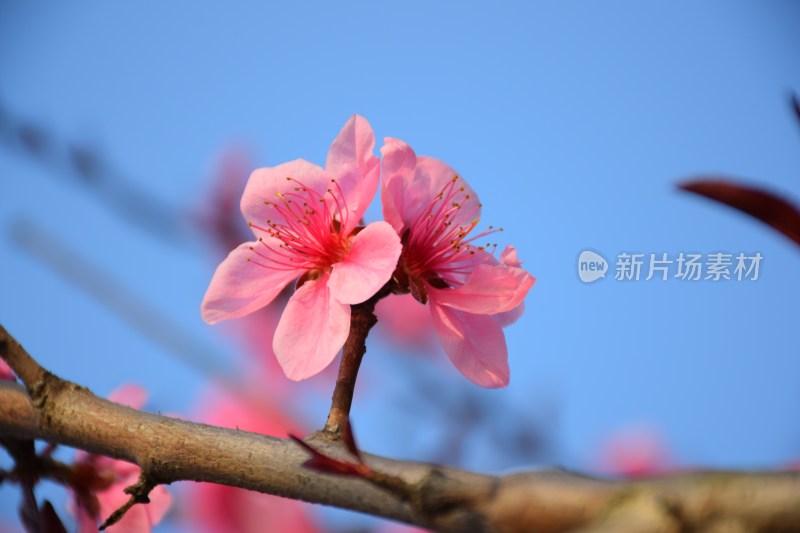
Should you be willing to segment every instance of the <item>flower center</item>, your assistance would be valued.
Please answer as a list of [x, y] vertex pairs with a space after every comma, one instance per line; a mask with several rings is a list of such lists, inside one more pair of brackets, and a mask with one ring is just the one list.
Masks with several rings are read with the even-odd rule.
[[489, 249], [493, 252], [497, 244], [474, 245], [475, 241], [503, 229], [491, 226], [485, 231], [470, 237], [469, 233], [479, 224], [478, 212], [482, 205], [476, 201], [469, 202], [471, 196], [467, 192], [462, 180], [457, 174], [443, 188], [410, 226], [403, 237], [405, 270], [409, 277], [421, 278], [434, 287], [459, 286], [474, 267], [477, 261], [483, 262], [483, 255], [476, 257], [476, 253]]
[[[348, 226], [350, 214], [342, 191], [335, 179], [331, 179], [331, 186], [323, 193], [319, 193], [293, 178], [287, 177], [290, 187], [286, 192], [276, 192], [276, 201], [263, 201], [276, 215], [266, 219], [264, 226], [250, 222], [249, 226], [268, 235], [270, 239], [258, 238], [259, 245], [249, 247], [256, 256], [247, 260], [261, 267], [277, 270], [299, 270], [314, 271], [317, 275], [330, 269], [332, 265], [341, 261], [350, 247], [350, 235], [343, 235], [343, 228]], [[269, 250], [268, 254], [262, 247]]]

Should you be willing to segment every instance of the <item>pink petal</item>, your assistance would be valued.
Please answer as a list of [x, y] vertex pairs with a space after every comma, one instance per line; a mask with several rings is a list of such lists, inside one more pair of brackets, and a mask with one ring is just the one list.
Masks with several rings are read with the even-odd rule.
[[[415, 181], [421, 184], [426, 184], [428, 188], [428, 196], [424, 198], [419, 210], [426, 209], [430, 203], [458, 173], [445, 163], [437, 159], [424, 156], [417, 156], [417, 175]], [[463, 194], [459, 195], [462, 211], [471, 213], [470, 219], [480, 218], [481, 212], [480, 200], [474, 191], [462, 177], [457, 185], [464, 188]]]
[[491, 316], [471, 314], [439, 305], [432, 299], [429, 303], [434, 324], [446, 353], [459, 371], [469, 379], [478, 385], [489, 388], [507, 387], [510, 377], [505, 338], [499, 323]]
[[337, 301], [332, 295], [328, 285], [328, 276], [315, 280], [307, 281], [294, 294], [290, 299], [278, 325], [273, 342], [273, 349], [287, 377], [297, 381], [313, 376], [329, 365], [343, 345], [349, 333], [350, 317], [350, 306]]
[[108, 399], [113, 402], [130, 407], [134, 409], [141, 409], [144, 405], [147, 399], [148, 393], [143, 387], [133, 384], [125, 384], [115, 389], [108, 395]]
[[[218, 267], [205, 294], [201, 307], [202, 318], [208, 323], [212, 324], [225, 320], [244, 316], [270, 303], [281, 291], [288, 282], [300, 276], [304, 272], [297, 270], [281, 270], [258, 265], [269, 265], [270, 261], [254, 254], [254, 249], [264, 256], [273, 257], [285, 264], [286, 258], [276, 257], [274, 253], [261, 242], [245, 243], [234, 249]], [[266, 237], [263, 242], [269, 242]]]
[[500, 259], [501, 263], [511, 267], [521, 267], [522, 261], [518, 259], [517, 252], [516, 248], [510, 245], [507, 245], [500, 255]]
[[524, 302], [516, 307], [508, 311], [499, 313], [491, 316], [497, 321], [500, 326], [504, 328], [512, 324], [518, 320], [521, 316], [525, 310], [525, 306]]
[[[445, 187], [457, 174], [452, 168], [440, 160], [423, 156], [417, 157], [408, 144], [398, 139], [386, 138], [382, 150], [382, 187], [381, 196], [384, 217], [401, 235], [403, 228], [408, 227], [423, 213], [427, 210]], [[469, 213], [470, 218], [480, 218], [480, 204], [477, 196], [462, 178], [459, 183], [459, 188], [464, 187], [463, 194], [459, 195], [463, 213]]]
[[171, 506], [173, 499], [171, 495], [163, 485], [159, 485], [150, 492], [150, 502], [145, 509], [148, 515], [149, 522], [154, 525], [158, 524], [165, 517]]
[[188, 531], [214, 533], [258, 533], [271, 532], [304, 533], [319, 533], [323, 531], [315, 525], [311, 517], [311, 506], [301, 502], [237, 488], [209, 483], [196, 483], [189, 495], [189, 499], [183, 509], [193, 527]]
[[0, 359], [0, 380], [4, 380], [15, 381], [16, 378], [14, 373], [4, 360]]
[[400, 238], [389, 223], [378, 221], [370, 224], [352, 239], [350, 250], [342, 262], [335, 264], [328, 283], [331, 293], [339, 302], [347, 304], [358, 304], [373, 296], [390, 278], [396, 267], [401, 250]]
[[374, 154], [375, 139], [373, 131], [367, 120], [358, 115], [354, 115], [347, 122], [333, 142], [329, 150], [326, 163], [326, 170], [329, 174], [337, 179], [345, 195], [350, 213], [348, 225], [344, 230], [347, 234], [358, 222], [374, 197], [377, 189], [380, 170], [380, 160]]
[[406, 194], [412, 195], [416, 193], [425, 196], [427, 192], [427, 187], [422, 190], [413, 188], [413, 184], [416, 173], [416, 155], [409, 145], [397, 139], [385, 138], [384, 145], [381, 149], [382, 159], [381, 163], [382, 167], [381, 171], [382, 179], [381, 200], [384, 220], [391, 224], [400, 235], [406, 225], [406, 203], [420, 203], [420, 198], [411, 198], [407, 201]]
[[[299, 533], [312, 533], [317, 531], [310, 517], [310, 507], [300, 502], [212, 483], [196, 483], [191, 486], [181, 507], [187, 519], [191, 521], [191, 531], [214, 533], [233, 531], [241, 533], [260, 533], [264, 531]], [[204, 394], [200, 419], [206, 423], [285, 438], [288, 433], [303, 434], [304, 430], [281, 412], [278, 405], [267, 402], [256, 403], [225, 393]], [[270, 389], [271, 397], [278, 402], [282, 396], [273, 394], [275, 389]]]
[[[284, 224], [285, 220], [274, 208], [267, 206], [264, 202], [279, 202], [278, 194], [296, 193], [294, 189], [299, 186], [296, 182], [287, 180], [288, 176], [301, 183], [307, 188], [323, 195], [330, 185], [331, 176], [320, 167], [302, 159], [298, 159], [277, 166], [257, 169], [250, 175], [242, 197], [240, 205], [242, 213], [246, 221], [255, 225], [264, 227], [267, 219]], [[257, 236], [264, 236], [261, 232], [257, 232]]]
[[520, 305], [530, 289], [535, 284], [535, 279], [526, 271], [520, 268], [497, 266], [484, 264], [476, 267], [462, 286], [454, 289], [442, 289], [428, 288], [429, 296], [440, 304], [471, 313], [490, 315], [509, 311]]

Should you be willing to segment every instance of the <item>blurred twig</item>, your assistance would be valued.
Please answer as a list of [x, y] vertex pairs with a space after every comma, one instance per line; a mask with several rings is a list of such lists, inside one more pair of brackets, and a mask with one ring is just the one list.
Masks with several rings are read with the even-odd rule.
[[89, 190], [98, 200], [112, 211], [142, 230], [174, 247], [184, 248], [198, 240], [196, 231], [179, 209], [163, 202], [114, 167], [97, 151], [85, 144], [75, 143], [59, 139], [43, 125], [15, 116], [0, 101], [0, 142], [13, 152], [33, 160], [50, 170], [53, 175]]
[[[521, 407], [501, 399], [494, 399], [489, 405], [481, 399], [481, 391], [471, 387], [441, 387], [441, 377], [436, 374], [431, 375], [412, 371], [407, 374], [414, 389], [396, 399], [397, 406], [413, 413], [414, 419], [418, 420], [425, 416], [439, 417], [434, 426], [441, 428], [443, 436], [429, 458], [436, 463], [457, 465], [464, 463], [470, 440], [477, 436], [486, 439], [494, 452], [494, 456], [511, 465], [551, 460], [555, 450], [553, 430], [558, 418], [557, 407], [551, 402], [537, 402], [537, 408]], [[435, 412], [430, 409], [431, 405], [437, 405]], [[504, 413], [502, 417], [495, 415], [499, 411]]]
[[12, 239], [20, 248], [99, 302], [150, 340], [161, 346], [177, 359], [241, 396], [243, 392], [242, 384], [228, 372], [229, 365], [224, 364], [225, 359], [208, 348], [206, 343], [186, 330], [131, 291], [125, 288], [123, 284], [61, 243], [60, 239], [51, 235], [31, 221], [18, 219], [12, 224], [10, 232]]

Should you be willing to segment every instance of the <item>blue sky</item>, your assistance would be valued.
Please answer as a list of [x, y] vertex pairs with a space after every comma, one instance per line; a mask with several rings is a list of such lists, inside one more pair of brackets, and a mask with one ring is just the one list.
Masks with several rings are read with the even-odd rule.
[[[406, 140], [418, 153], [438, 157], [457, 169], [482, 197], [485, 223], [505, 227], [497, 243], [514, 245], [537, 281], [522, 319], [507, 331], [513, 380], [508, 390], [480, 393], [484, 405], [536, 411], [543, 402], [557, 405], [555, 463], [590, 469], [600, 443], [620, 429], [643, 423], [660, 431], [678, 463], [714, 467], [777, 467], [800, 457], [800, 373], [793, 294], [799, 290], [800, 252], [787, 240], [742, 215], [676, 190], [675, 183], [702, 172], [737, 176], [800, 199], [800, 128], [787, 106], [790, 92], [800, 90], [798, 6], [791, 2], [518, 2], [509, 4], [320, 2], [268, 5], [261, 3], [0, 3], [0, 104], [13, 115], [43, 124], [59, 139], [93, 145], [132, 181], [183, 214], [199, 204], [211, 180], [214, 163], [227, 146], [248, 145], [258, 167], [302, 157], [322, 164], [330, 141], [353, 112], [368, 118], [379, 140], [388, 135]], [[149, 388], [154, 408], [172, 412], [189, 412], [207, 381], [12, 243], [7, 229], [22, 216], [48, 232], [52, 241], [81, 254], [225, 358], [232, 347], [199, 317], [199, 305], [218, 257], [194, 241], [186, 246], [157, 239], [119, 217], [95, 196], [4, 144], [0, 150], [0, 320], [45, 366], [102, 394], [129, 380]], [[612, 260], [620, 252], [760, 252], [764, 258], [758, 282], [617, 282], [610, 278], [587, 286], [577, 279], [577, 255], [588, 247]], [[380, 414], [391, 401], [377, 390], [369, 405], [357, 406], [363, 447], [383, 454], [409, 449], [382, 430]], [[512, 466], [491, 459], [491, 450], [478, 445], [464, 465], [485, 470]], [[378, 380], [385, 366], [377, 349], [364, 370]], [[464, 387], [455, 371], [445, 370], [443, 386]], [[327, 407], [320, 401], [301, 410], [321, 419]]]

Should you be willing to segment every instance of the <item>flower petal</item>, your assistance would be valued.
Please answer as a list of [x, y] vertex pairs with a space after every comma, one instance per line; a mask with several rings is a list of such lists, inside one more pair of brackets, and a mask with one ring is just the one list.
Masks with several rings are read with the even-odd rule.
[[8, 365], [0, 358], [0, 380], [15, 381], [16, 378], [14, 373]]
[[[246, 315], [268, 304], [283, 288], [288, 282], [300, 276], [303, 272], [299, 270], [279, 270], [270, 266], [272, 257], [284, 263], [286, 259], [278, 256], [261, 242], [243, 243], [232, 251], [216, 269], [201, 305], [202, 318], [209, 324]], [[254, 253], [254, 249], [258, 249], [258, 254]], [[266, 237], [263, 242], [269, 242]]]
[[158, 524], [166, 515], [172, 503], [172, 497], [164, 485], [158, 485], [149, 493], [150, 503], [145, 507], [148, 514], [149, 522], [153, 525]]
[[439, 304], [444, 305], [470, 313], [490, 315], [512, 310], [520, 305], [530, 289], [535, 284], [535, 278], [523, 269], [519, 268], [483, 264], [476, 267], [462, 286], [454, 289], [437, 289], [430, 287], [428, 291], [429, 297], [436, 300]]
[[507, 387], [510, 376], [505, 338], [500, 325], [494, 317], [467, 313], [439, 305], [432, 299], [430, 305], [433, 322], [445, 350], [452, 362], [461, 373], [478, 385], [489, 388]]
[[410, 224], [406, 215], [406, 205], [411, 204], [419, 204], [427, 194], [427, 187], [418, 187], [414, 182], [416, 174], [416, 155], [409, 145], [397, 139], [385, 138], [384, 145], [381, 149], [382, 159], [381, 200], [384, 220], [391, 224], [398, 234], [402, 234], [404, 227]]
[[493, 318], [497, 321], [500, 326], [504, 328], [512, 324], [518, 320], [524, 312], [525, 308], [524, 302], [519, 305], [511, 310], [499, 313], [491, 316]]
[[522, 262], [518, 257], [516, 248], [510, 245], [507, 245], [500, 255], [500, 259], [501, 263], [511, 267], [521, 267]]
[[390, 278], [396, 267], [401, 250], [400, 238], [389, 223], [378, 221], [370, 224], [352, 239], [350, 249], [347, 255], [341, 262], [334, 265], [328, 284], [332, 294], [339, 302], [347, 304], [357, 304], [363, 302], [375, 294]]
[[108, 399], [113, 402], [130, 407], [134, 409], [141, 409], [146, 402], [148, 394], [146, 389], [136, 384], [125, 384], [116, 388], [108, 395]]
[[265, 204], [265, 202], [279, 202], [278, 194], [294, 193], [298, 183], [286, 179], [292, 178], [307, 188], [316, 192], [323, 196], [330, 185], [331, 176], [320, 167], [302, 159], [297, 159], [277, 166], [257, 169], [250, 176], [244, 190], [240, 205], [242, 213], [246, 221], [255, 225], [263, 227], [268, 219], [274, 222], [284, 223], [285, 219], [277, 210]]
[[[421, 209], [427, 208], [430, 201], [438, 195], [458, 173], [445, 163], [437, 159], [425, 156], [417, 156], [417, 176], [416, 181], [427, 184], [429, 197]], [[458, 200], [464, 213], [469, 213], [469, 219], [481, 218], [481, 205], [477, 193], [461, 177], [456, 185], [464, 190], [458, 196]]]
[[349, 333], [350, 317], [350, 306], [337, 301], [332, 295], [328, 285], [328, 275], [321, 278], [305, 282], [289, 300], [277, 328], [273, 342], [273, 349], [287, 377], [297, 381], [313, 376], [329, 365], [343, 345]]
[[[382, 150], [382, 187], [381, 196], [384, 217], [401, 235], [404, 228], [411, 226], [435, 201], [457, 174], [450, 166], [439, 160], [429, 157], [417, 156], [407, 143], [393, 138], [385, 138]], [[461, 177], [457, 185], [459, 189], [457, 199], [465, 216], [471, 219], [480, 218], [480, 203], [477, 195]]]
[[337, 180], [344, 193], [350, 213], [347, 226], [343, 229], [347, 233], [356, 226], [375, 195], [377, 189], [380, 171], [379, 158], [374, 155], [375, 140], [373, 131], [367, 120], [358, 115], [354, 115], [348, 121], [334, 140], [328, 152], [326, 163], [326, 171]]

